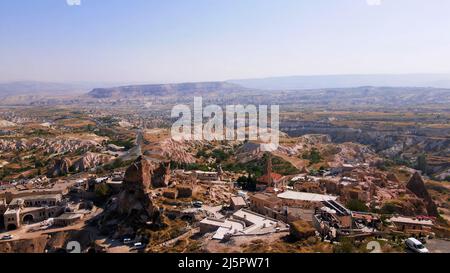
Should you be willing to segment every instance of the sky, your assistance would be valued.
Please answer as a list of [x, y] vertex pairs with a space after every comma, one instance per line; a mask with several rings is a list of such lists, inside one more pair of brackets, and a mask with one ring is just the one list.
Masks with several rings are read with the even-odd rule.
[[[446, 0], [0, 0], [0, 82], [29, 80], [60, 82], [110, 82], [155, 83], [205, 81], [297, 75], [364, 74], [450, 73], [450, 1]], [[77, 2], [81, 5], [68, 5]]]

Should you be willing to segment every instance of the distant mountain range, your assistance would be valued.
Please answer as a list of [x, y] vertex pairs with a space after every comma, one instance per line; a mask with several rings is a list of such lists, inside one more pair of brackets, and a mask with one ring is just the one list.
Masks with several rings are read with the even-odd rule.
[[100, 87], [115, 86], [111, 84], [95, 83], [58, 83], [50, 82], [28, 81], [19, 81], [15, 82], [0, 83], [0, 104], [7, 105], [26, 104], [35, 101], [39, 101], [57, 98], [66, 98], [78, 96], [85, 94], [92, 90], [93, 88]]
[[424, 105], [440, 105], [445, 107], [450, 105], [450, 89], [425, 87], [376, 87], [366, 86], [347, 88], [331, 88], [283, 90], [266, 90], [244, 87], [235, 83], [223, 82], [208, 82], [204, 83], [191, 83], [156, 85], [139, 85], [109, 88], [96, 88], [83, 97], [88, 100], [93, 101], [97, 100], [101, 103], [122, 104], [138, 104], [143, 101], [152, 101], [162, 104], [193, 102], [194, 96], [201, 96], [205, 103], [226, 104], [255, 104], [268, 105], [272, 104], [287, 105], [303, 105], [303, 107], [328, 107], [337, 108], [346, 107], [357, 108], [380, 107], [410, 107]]
[[422, 105], [438, 105], [445, 108], [450, 104], [450, 80], [447, 81], [446, 75], [431, 75], [420, 74], [416, 75], [376, 75], [310, 76], [287, 77], [247, 80], [236, 80], [221, 82], [209, 82], [166, 84], [127, 85], [109, 88], [107, 84], [92, 87], [93, 84], [65, 84], [55, 83], [21, 82], [0, 84], [0, 105], [107, 105], [138, 105], [150, 102], [162, 105], [170, 105], [174, 103], [184, 103], [193, 101], [194, 96], [202, 96], [205, 103], [220, 104], [259, 104], [300, 105], [311, 107], [362, 107], [412, 107]]
[[384, 87], [423, 87], [446, 88], [450, 88], [450, 74], [421, 74], [377, 75], [328, 75], [306, 76], [271, 77], [267, 78], [249, 79], [231, 80], [227, 82], [233, 83], [250, 88], [266, 90], [290, 90], [311, 89], [334, 88], [346, 88], [367, 86]]
[[279, 90], [297, 90], [314, 89], [337, 88], [346, 88], [370, 86], [377, 87], [421, 87], [450, 88], [450, 74], [425, 74], [379, 75], [328, 75], [306, 76], [294, 76], [231, 80], [220, 82], [183, 83], [173, 84], [131, 84], [125, 85], [109, 83], [61, 83], [30, 81], [23, 81], [0, 83], [0, 98], [21, 95], [29, 95], [33, 96], [44, 95], [60, 96], [73, 95], [91, 92], [91, 96], [98, 97], [121, 95], [122, 96], [145, 95], [165, 95], [178, 93], [182, 93], [224, 91], [240, 89]]
[[123, 99], [127, 98], [150, 97], [191, 96], [201, 96], [206, 95], [211, 96], [215, 94], [218, 95], [241, 91], [247, 88], [231, 83], [225, 82], [203, 82], [199, 83], [191, 83], [169, 84], [138, 85], [108, 88], [97, 88], [88, 93], [88, 96], [99, 99], [104, 99], [119, 98]]
[[87, 82], [68, 83], [52, 82], [28, 81], [17, 81], [13, 82], [6, 82], [4, 83], [0, 82], [0, 98], [3, 98], [13, 96], [70, 96], [84, 94], [96, 88], [108, 87], [112, 87], [120, 85], [120, 83]]

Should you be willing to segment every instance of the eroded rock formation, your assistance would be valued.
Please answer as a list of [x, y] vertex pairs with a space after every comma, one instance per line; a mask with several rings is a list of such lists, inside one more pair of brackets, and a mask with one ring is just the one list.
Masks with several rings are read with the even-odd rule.
[[430, 216], [438, 217], [439, 213], [436, 205], [432, 199], [427, 189], [426, 188], [424, 181], [421, 175], [417, 172], [416, 172], [412, 177], [408, 183], [407, 185], [407, 189], [408, 189], [418, 197], [422, 199], [425, 203], [428, 214]]
[[160, 209], [153, 204], [150, 192], [150, 188], [152, 185], [152, 181], [163, 181], [164, 179], [160, 175], [164, 176], [165, 172], [161, 172], [161, 165], [140, 156], [126, 171], [121, 192], [109, 201], [101, 218], [98, 223], [101, 231], [105, 233], [114, 233], [116, 237], [121, 236], [130, 232], [130, 230], [135, 230], [144, 225], [151, 225], [154, 227], [162, 226]]
[[63, 158], [59, 159], [54, 159], [49, 166], [48, 170], [47, 171], [47, 176], [50, 177], [57, 177], [67, 175], [72, 164], [70, 160], [66, 158]]
[[77, 172], [81, 172], [86, 171], [88, 170], [104, 164], [112, 160], [112, 156], [95, 153], [87, 152], [84, 156], [79, 159], [73, 164], [72, 169]]

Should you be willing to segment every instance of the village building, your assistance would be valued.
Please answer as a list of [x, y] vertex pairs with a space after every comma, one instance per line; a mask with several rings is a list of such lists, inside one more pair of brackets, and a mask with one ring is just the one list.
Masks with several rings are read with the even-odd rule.
[[47, 219], [59, 216], [64, 210], [64, 205], [62, 201], [62, 195], [58, 194], [49, 194], [47, 195], [32, 195], [13, 199], [8, 205], [6, 210], [3, 215], [4, 225], [6, 230], [13, 230], [19, 228], [23, 225], [43, 221]]
[[211, 172], [199, 171], [195, 171], [194, 174], [197, 180], [202, 181], [219, 181], [219, 176], [218, 172]]
[[72, 225], [81, 220], [84, 218], [84, 214], [80, 213], [64, 213], [58, 217], [54, 218], [53, 223], [55, 226], [63, 227]]
[[232, 210], [236, 211], [244, 208], [247, 207], [247, 203], [245, 199], [241, 196], [232, 196], [230, 202], [230, 206]]
[[352, 222], [353, 228], [358, 229], [379, 229], [379, 227], [382, 223], [379, 215], [374, 213], [360, 212], [352, 212], [351, 214], [352, 218]]
[[241, 209], [233, 214], [229, 219], [224, 219], [206, 218], [200, 222], [200, 232], [205, 233], [216, 232], [213, 236], [213, 240], [222, 240], [234, 236], [247, 236], [262, 235], [289, 230], [288, 226], [282, 222], [254, 212], [246, 209]]
[[393, 226], [394, 230], [408, 234], [413, 234], [415, 235], [424, 234], [422, 235], [431, 233], [434, 225], [433, 221], [427, 217], [414, 217], [416, 218], [401, 216], [393, 217], [389, 219]]
[[291, 191], [286, 191], [277, 195], [277, 196], [281, 201], [283, 206], [294, 207], [306, 208], [311, 209], [323, 206], [322, 202], [327, 201], [335, 201], [338, 197], [334, 196], [321, 194], [301, 192]]
[[249, 195], [250, 207], [251, 210], [261, 214], [266, 215], [270, 217], [274, 217], [282, 206], [282, 200], [275, 195], [274, 194], [262, 193], [255, 193], [257, 194], [253, 194]]

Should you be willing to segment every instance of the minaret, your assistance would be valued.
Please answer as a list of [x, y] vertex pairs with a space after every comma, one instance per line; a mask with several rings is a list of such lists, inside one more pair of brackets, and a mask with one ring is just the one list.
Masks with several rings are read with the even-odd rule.
[[268, 178], [268, 181], [267, 179], [268, 186], [273, 186], [274, 182], [272, 176], [272, 154], [270, 153], [268, 153], [266, 165], [266, 174]]
[[223, 179], [223, 171], [222, 166], [223, 165], [219, 164], [218, 163], [217, 170], [219, 181], [222, 181]]

